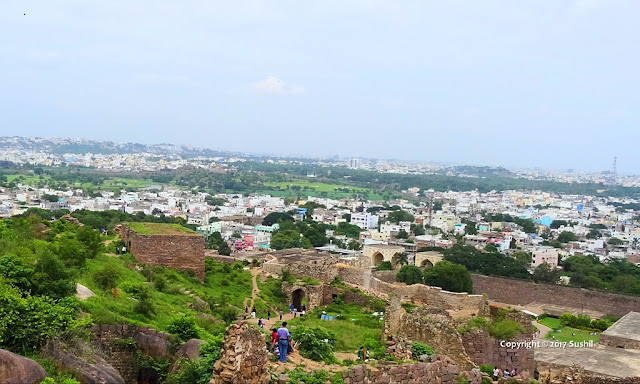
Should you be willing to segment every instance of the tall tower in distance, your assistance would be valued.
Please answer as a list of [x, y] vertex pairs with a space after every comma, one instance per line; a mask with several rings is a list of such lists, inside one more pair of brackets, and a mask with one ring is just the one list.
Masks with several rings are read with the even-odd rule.
[[616, 186], [618, 184], [617, 171], [617, 157], [614, 157], [614, 159], [612, 169], [612, 182], [611, 180], [612, 185]]
[[350, 162], [350, 168], [355, 169], [359, 169], [360, 165], [360, 159], [356, 158], [352, 158]]

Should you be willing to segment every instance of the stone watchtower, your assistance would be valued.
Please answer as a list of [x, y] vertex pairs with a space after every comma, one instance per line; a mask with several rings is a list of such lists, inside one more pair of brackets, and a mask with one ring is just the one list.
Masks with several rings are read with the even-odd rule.
[[204, 281], [204, 271], [205, 237], [187, 228], [177, 224], [151, 223], [137, 223], [125, 223], [118, 228], [121, 238], [128, 250], [139, 262], [154, 265], [159, 265], [169, 268], [194, 271], [195, 275], [199, 280]]

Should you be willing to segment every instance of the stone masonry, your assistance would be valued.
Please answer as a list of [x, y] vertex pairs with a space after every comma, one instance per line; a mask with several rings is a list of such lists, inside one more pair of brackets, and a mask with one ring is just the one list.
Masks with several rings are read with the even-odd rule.
[[123, 242], [128, 249], [135, 257], [139, 262], [163, 266], [169, 268], [194, 271], [196, 277], [204, 282], [205, 265], [204, 267], [205, 241], [204, 236], [194, 233], [193, 234], [176, 231], [170, 232], [172, 234], [140, 234], [125, 225], [123, 225], [118, 228]]
[[225, 336], [222, 354], [220, 358], [214, 365], [213, 377], [210, 383], [215, 384], [268, 384], [271, 377], [268, 369], [269, 355], [266, 348], [265, 335], [253, 326], [247, 323], [239, 322], [232, 325], [228, 328]]
[[490, 276], [472, 275], [474, 290], [476, 294], [486, 294], [490, 300], [513, 305], [526, 305], [532, 303], [542, 303], [571, 308], [582, 308], [586, 310], [591, 310], [610, 315], [622, 316], [631, 311], [640, 312], [640, 297], [636, 297], [590, 290], [554, 284], [537, 284], [530, 281]]
[[[445, 356], [432, 356], [430, 362], [421, 362], [416, 364], [384, 366], [377, 370], [372, 370], [368, 365], [358, 365], [347, 371], [343, 374], [343, 378], [346, 384], [410, 384], [417, 383], [452, 384], [458, 383], [459, 368], [452, 360]], [[481, 384], [481, 374], [476, 368], [470, 372], [466, 372], [464, 375], [471, 379], [471, 384]]]

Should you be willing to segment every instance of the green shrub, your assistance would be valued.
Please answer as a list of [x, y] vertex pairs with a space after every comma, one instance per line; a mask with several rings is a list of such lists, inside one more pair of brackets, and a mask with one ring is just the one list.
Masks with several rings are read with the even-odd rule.
[[287, 384], [298, 384], [302, 382], [306, 384], [325, 384], [329, 379], [329, 375], [326, 371], [322, 370], [315, 370], [310, 372], [306, 372], [303, 367], [298, 366], [292, 370], [287, 373], [289, 380], [288, 378]]
[[296, 282], [296, 278], [292, 275], [290, 271], [285, 269], [286, 270], [282, 270], [282, 281], [285, 281], [290, 283], [294, 283]]
[[320, 281], [317, 279], [312, 277], [306, 276], [302, 278], [302, 281], [307, 285], [315, 286], [320, 285]]
[[490, 376], [494, 375], [493, 374], [494, 366], [489, 364], [481, 364], [479, 367], [480, 371], [489, 375]]
[[487, 328], [489, 324], [489, 322], [486, 318], [482, 317], [475, 317], [466, 322], [466, 324], [462, 325], [460, 325], [457, 329], [458, 332], [462, 335], [474, 329]]
[[185, 315], [185, 316], [173, 318], [170, 322], [166, 330], [171, 334], [177, 337], [181, 342], [185, 342], [191, 339], [200, 337], [199, 335], [194, 316]]
[[591, 321], [591, 328], [594, 328], [600, 331], [605, 331], [609, 326], [608, 322], [604, 319], [596, 319]]
[[403, 282], [407, 284], [407, 285], [420, 284], [424, 282], [422, 271], [418, 267], [411, 265], [403, 265], [398, 272], [395, 279], [399, 282]]
[[177, 372], [168, 376], [165, 383], [170, 384], [208, 384], [212, 377], [213, 372], [212, 368], [214, 364], [220, 357], [223, 339], [221, 334], [200, 347], [200, 356], [196, 361], [183, 360], [179, 361], [179, 367]]
[[108, 264], [95, 271], [92, 276], [93, 280], [96, 284], [100, 288], [105, 291], [109, 291], [116, 288], [116, 283], [120, 276], [119, 272], [115, 266], [111, 264]]
[[391, 262], [389, 261], [383, 261], [381, 264], [376, 267], [376, 270], [379, 271], [393, 270], [393, 266]]
[[412, 312], [412, 310], [418, 307], [417, 305], [410, 303], [406, 302], [401, 304], [401, 307], [405, 309], [405, 311], [410, 312]]
[[158, 275], [153, 277], [152, 281], [153, 281], [154, 286], [158, 291], [166, 293], [167, 285], [167, 281], [165, 277], [161, 275]]
[[386, 309], [386, 301], [381, 299], [371, 299], [370, 302], [369, 306], [373, 311], [378, 312], [384, 312]]
[[138, 294], [137, 301], [134, 306], [134, 311], [140, 314], [147, 316], [154, 312], [154, 306], [152, 300], [152, 294], [151, 289], [145, 285], [139, 290]]
[[411, 346], [412, 354], [413, 358], [416, 359], [423, 355], [432, 355], [435, 353], [433, 349], [428, 345], [420, 342], [414, 341]]
[[523, 325], [519, 323], [512, 320], [505, 319], [494, 322], [488, 326], [488, 330], [490, 335], [498, 339], [507, 341], [512, 339], [515, 335], [524, 333], [525, 329]]
[[333, 349], [330, 343], [323, 342], [326, 339], [330, 341], [335, 340], [335, 336], [333, 333], [322, 327], [308, 327], [300, 325], [293, 328], [291, 333], [293, 339], [297, 341], [300, 354], [304, 357], [316, 361], [324, 361], [328, 363], [336, 362], [333, 353]]

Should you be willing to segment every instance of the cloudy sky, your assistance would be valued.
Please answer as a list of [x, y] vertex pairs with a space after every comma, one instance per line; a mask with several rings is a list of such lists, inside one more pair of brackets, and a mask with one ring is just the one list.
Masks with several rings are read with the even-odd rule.
[[640, 49], [640, 3], [636, 0], [435, 1], [387, 0], [259, 1], [3, 0], [0, 9], [0, 135], [80, 137], [149, 143], [168, 142], [223, 149], [268, 153], [353, 156], [451, 162], [464, 164], [594, 170], [609, 169], [616, 155], [621, 173], [640, 173]]

